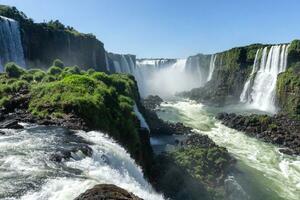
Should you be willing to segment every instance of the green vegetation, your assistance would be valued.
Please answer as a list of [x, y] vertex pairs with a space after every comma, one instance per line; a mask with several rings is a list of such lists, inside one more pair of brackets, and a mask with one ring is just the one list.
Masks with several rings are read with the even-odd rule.
[[282, 73], [278, 76], [277, 87], [277, 91], [276, 89], [278, 100], [278, 102], [284, 112], [288, 113], [290, 116], [299, 118], [300, 116], [300, 75], [299, 70], [300, 66], [298, 61], [292, 65], [286, 72]]
[[7, 74], [9, 78], [18, 78], [26, 72], [21, 68], [16, 65], [17, 64], [10, 62], [12, 63], [7, 63], [5, 66], [5, 71]]
[[243, 86], [250, 74], [252, 70], [252, 66], [254, 61], [257, 50], [265, 46], [261, 44], [255, 44], [247, 46], [234, 48], [217, 54], [217, 57], [215, 63], [215, 67], [212, 81], [208, 82], [204, 87], [194, 89], [189, 92], [185, 92], [180, 95], [187, 97], [193, 100], [200, 101], [210, 104], [217, 105], [221, 106], [227, 103], [232, 103], [239, 100], [240, 93], [242, 92]]
[[126, 147], [134, 155], [138, 154], [140, 146], [140, 142], [137, 129], [138, 125], [137, 119], [133, 111], [134, 102], [139, 100], [138, 92], [135, 80], [132, 76], [121, 74], [114, 74], [110, 75], [100, 72], [96, 72], [91, 70], [87, 72], [81, 71], [78, 66], [69, 67], [65, 67], [61, 61], [56, 60], [47, 72], [37, 69], [32, 69], [27, 71], [21, 68], [14, 63], [8, 63], [5, 67], [5, 73], [0, 75], [0, 106], [5, 108], [8, 104], [10, 100], [23, 91], [30, 96], [29, 104], [27, 109], [31, 114], [40, 118], [67, 118], [69, 116], [75, 116], [81, 118], [90, 128], [97, 129], [108, 133]]
[[225, 174], [223, 170], [228, 168], [230, 163], [231, 159], [226, 149], [218, 146], [207, 148], [198, 147], [192, 146], [188, 146], [190, 147], [180, 149], [171, 153], [172, 156], [177, 163], [178, 164], [185, 169], [186, 169], [191, 176], [209, 185], [219, 185], [218, 181], [220, 181], [225, 177], [221, 177]]

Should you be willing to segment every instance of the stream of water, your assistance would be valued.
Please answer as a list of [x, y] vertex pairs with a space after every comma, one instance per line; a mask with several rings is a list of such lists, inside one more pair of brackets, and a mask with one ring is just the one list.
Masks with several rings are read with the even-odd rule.
[[159, 117], [165, 120], [173, 122], [181, 122], [191, 127], [200, 134], [207, 134], [215, 142], [219, 145], [227, 148], [230, 154], [237, 159], [236, 169], [232, 171], [232, 175], [247, 194], [249, 199], [258, 200], [279, 200], [283, 199], [288, 200], [300, 200], [300, 156], [291, 156], [280, 153], [278, 147], [271, 144], [265, 143], [255, 138], [252, 138], [241, 132], [229, 128], [223, 125], [213, 117], [218, 110], [220, 113], [220, 109], [208, 107], [191, 101], [175, 101], [162, 104], [158, 112]]

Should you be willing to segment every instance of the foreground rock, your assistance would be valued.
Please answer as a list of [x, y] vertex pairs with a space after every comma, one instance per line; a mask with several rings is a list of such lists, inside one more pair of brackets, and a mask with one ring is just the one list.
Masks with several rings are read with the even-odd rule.
[[142, 200], [142, 199], [127, 191], [114, 185], [108, 184], [101, 184], [93, 187], [93, 188], [86, 191], [76, 198], [74, 199], [77, 200]]
[[153, 110], [154, 110], [163, 102], [162, 98], [157, 95], [151, 95], [146, 98], [142, 100], [142, 102], [146, 109]]
[[176, 148], [170, 152], [166, 152], [157, 156], [153, 168], [152, 181], [154, 186], [157, 190], [163, 192], [168, 197], [175, 200], [180, 200], [184, 199], [197, 200], [201, 197], [201, 199], [224, 199], [226, 195], [224, 181], [227, 176], [230, 169], [234, 166], [235, 160], [231, 157], [226, 149], [218, 146], [207, 136], [193, 133], [186, 136], [186, 137], [182, 142], [178, 143]]
[[221, 120], [223, 124], [231, 128], [241, 131], [245, 132], [249, 136], [258, 138], [266, 142], [276, 144], [287, 149], [281, 149], [282, 153], [300, 155], [300, 121], [298, 120], [292, 119], [285, 115], [276, 115], [272, 116], [262, 115], [257, 115], [253, 114], [248, 116], [244, 116], [240, 115], [224, 113], [220, 113], [217, 115], [217, 119]]

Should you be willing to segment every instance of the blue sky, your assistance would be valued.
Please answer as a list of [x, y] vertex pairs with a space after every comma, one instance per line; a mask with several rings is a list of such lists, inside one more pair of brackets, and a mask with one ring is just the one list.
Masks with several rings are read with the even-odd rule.
[[37, 22], [47, 21], [51, 19], [58, 19], [66, 25], [70, 25], [82, 32], [92, 33], [105, 44], [105, 48], [109, 51], [119, 53], [130, 53], [135, 54], [139, 57], [160, 57], [181, 58], [200, 53], [214, 53], [234, 47], [254, 43], [284, 43], [300, 37], [300, 1], [296, 0], [183, 0], [80, 0], [0, 0], [0, 4], [12, 5], [23, 11]]

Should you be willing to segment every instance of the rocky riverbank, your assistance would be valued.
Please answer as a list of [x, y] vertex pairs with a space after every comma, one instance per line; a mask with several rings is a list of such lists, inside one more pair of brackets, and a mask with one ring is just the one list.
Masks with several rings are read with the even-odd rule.
[[226, 149], [215, 144], [208, 136], [193, 132], [192, 128], [188, 127], [181, 123], [174, 123], [166, 122], [157, 117], [156, 111], [163, 100], [157, 96], [150, 96], [142, 101], [145, 109], [144, 112], [152, 134], [157, 138], [167, 136], [176, 138], [176, 136], [180, 136], [180, 140], [175, 139], [175, 143], [167, 144], [172, 146], [171, 150], [164, 151], [155, 157], [153, 166], [152, 168], [151, 181], [155, 189], [163, 193], [168, 197], [175, 200], [188, 199], [199, 199], [200, 195], [204, 199], [224, 199], [226, 195], [224, 185], [224, 181], [227, 176], [230, 169], [234, 166], [235, 160], [231, 157]]
[[74, 199], [77, 200], [143, 200], [133, 194], [128, 192], [125, 190], [114, 185], [106, 184], [100, 184], [93, 187], [93, 188], [86, 191], [76, 198]]
[[292, 119], [286, 115], [280, 114], [272, 116], [264, 115], [257, 115], [253, 114], [248, 116], [239, 115], [232, 113], [231, 114], [225, 113], [219, 113], [216, 118], [222, 121], [223, 124], [231, 128], [241, 131], [245, 132], [249, 136], [258, 138], [266, 142], [278, 145], [283, 148], [280, 151], [287, 154], [293, 154], [300, 155], [300, 120]]

